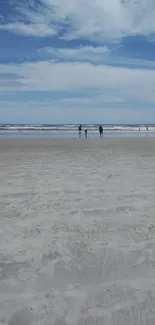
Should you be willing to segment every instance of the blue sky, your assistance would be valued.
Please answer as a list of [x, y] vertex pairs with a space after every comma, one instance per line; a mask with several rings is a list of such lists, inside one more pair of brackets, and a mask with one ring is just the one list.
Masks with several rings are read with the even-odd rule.
[[50, 0], [0, 0], [0, 7], [0, 123], [116, 123], [155, 123], [155, 0], [149, 0]]

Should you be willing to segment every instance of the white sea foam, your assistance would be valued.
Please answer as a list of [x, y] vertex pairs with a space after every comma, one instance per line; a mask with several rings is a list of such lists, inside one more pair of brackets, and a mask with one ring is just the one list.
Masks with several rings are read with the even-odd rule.
[[[66, 125], [29, 125], [31, 124], [27, 125], [26, 124], [22, 125], [9, 125], [3, 124], [5, 125], [0, 125], [0, 131], [6, 132], [10, 131], [14, 132], [21, 131], [51, 131], [62, 132], [60, 131], [68, 132], [72, 132], [77, 133], [78, 127], [79, 126], [74, 124]], [[103, 129], [105, 133], [111, 132], [115, 133], [122, 132], [126, 133], [127, 132], [140, 132], [138, 131], [145, 132], [155, 132], [155, 125], [149, 125], [147, 131], [147, 125], [103, 125]], [[97, 133], [98, 131], [98, 125], [89, 124], [87, 125], [83, 125], [82, 127], [83, 129], [87, 128], [89, 132], [93, 133]]]

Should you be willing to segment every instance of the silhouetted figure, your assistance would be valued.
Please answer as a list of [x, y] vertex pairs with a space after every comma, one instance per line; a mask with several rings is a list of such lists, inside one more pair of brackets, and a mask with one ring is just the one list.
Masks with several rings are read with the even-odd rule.
[[148, 131], [148, 125], [146, 128], [146, 131]]
[[80, 124], [79, 129], [79, 137], [81, 137], [82, 124], [81, 126]]
[[103, 137], [103, 128], [101, 124], [99, 127], [100, 138]]
[[85, 129], [85, 138], [87, 138], [87, 129]]

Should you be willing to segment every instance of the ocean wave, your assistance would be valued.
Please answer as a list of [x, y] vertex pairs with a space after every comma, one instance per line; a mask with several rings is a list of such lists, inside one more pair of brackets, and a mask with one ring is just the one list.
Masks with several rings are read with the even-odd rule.
[[[78, 125], [72, 124], [53, 124], [49, 125], [41, 124], [36, 125], [32, 124], [13, 124], [15, 125], [9, 124], [1, 124], [0, 127], [0, 131], [3, 132], [28, 132], [32, 131], [33, 132], [37, 131], [42, 132], [48, 131], [49, 132], [56, 132], [60, 131], [67, 132], [78, 132]], [[145, 132], [155, 132], [155, 125], [103, 125], [103, 131], [106, 132], [140, 132], [138, 131]], [[86, 124], [82, 126], [83, 130], [86, 128], [90, 132], [94, 133], [98, 132], [98, 125], [94, 124], [95, 125], [91, 124], [87, 125]], [[147, 129], [148, 126], [148, 131]]]

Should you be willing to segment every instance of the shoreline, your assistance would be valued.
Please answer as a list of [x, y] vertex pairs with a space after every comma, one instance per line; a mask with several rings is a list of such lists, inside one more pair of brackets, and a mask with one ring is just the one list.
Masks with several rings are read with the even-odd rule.
[[[35, 130], [31, 131], [25, 130], [26, 131], [22, 130], [23, 131], [1, 131], [0, 134], [0, 140], [6, 139], [11, 140], [9, 139], [19, 140], [17, 139], [36, 140], [38, 139], [43, 140], [55, 140], [59, 139], [63, 140], [64, 139], [68, 140], [73, 139], [79, 139], [79, 135], [78, 131], [69, 130], [49, 130], [51, 131], [45, 130]], [[139, 131], [105, 131], [107, 130], [103, 131], [103, 138], [106, 139], [145, 139], [146, 137], [153, 138], [155, 139], [155, 131], [151, 130], [147, 131], [143, 130]], [[97, 131], [87, 129], [87, 139], [89, 139], [94, 140], [99, 139], [99, 132]], [[82, 130], [80, 138], [85, 140], [85, 134], [84, 130]]]
[[73, 146], [73, 149], [80, 148], [92, 148], [114, 146], [120, 146], [129, 145], [133, 147], [133, 148], [139, 145], [142, 146], [146, 146], [149, 144], [153, 145], [155, 142], [153, 138], [146, 137], [144, 138], [109, 138], [111, 139], [102, 137], [102, 139], [98, 138], [93, 139], [91, 138], [86, 138], [88, 139], [83, 138], [79, 139], [80, 138], [70, 139], [63, 139], [59, 138], [55, 139], [47, 139], [43, 138], [39, 139], [39, 138], [35, 139], [33, 138], [27, 139], [23, 138], [17, 139], [8, 139], [6, 138], [0, 139], [0, 150], [6, 147], [7, 148], [11, 147], [12, 148], [17, 147], [17, 148], [22, 146], [22, 148], [40, 147], [40, 148], [44, 147], [63, 148], [69, 148]]

